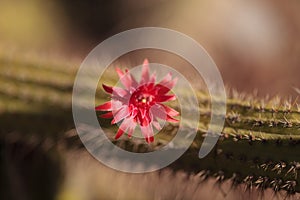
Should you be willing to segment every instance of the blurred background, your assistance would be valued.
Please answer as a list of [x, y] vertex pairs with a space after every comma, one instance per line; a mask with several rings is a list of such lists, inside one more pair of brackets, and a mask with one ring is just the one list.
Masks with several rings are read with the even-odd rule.
[[298, 76], [300, 68], [299, 61], [300, 44], [299, 39], [300, 24], [299, 1], [295, 0], [284, 3], [280, 1], [260, 1], [256, 0], [249, 2], [231, 0], [224, 2], [214, 1], [190, 1], [186, 2], [165, 0], [152, 1], [148, 0], [138, 2], [133, 0], [122, 1], [118, 0], [109, 1], [93, 0], [81, 1], [77, 0], [73, 1], [66, 0], [52, 1], [30, 0], [32, 1], [0, 0], [0, 38], [2, 47], [24, 49], [76, 58], [80, 61], [100, 42], [112, 35], [128, 29], [145, 26], [159, 26], [174, 29], [190, 36], [202, 44], [217, 64], [227, 85], [240, 91], [250, 92], [257, 88], [259, 96], [269, 94], [297, 95], [293, 88], [300, 85]]
[[[60, 141], [72, 137], [76, 134], [69, 130], [74, 128], [71, 111], [71, 99], [72, 85], [76, 71], [87, 54], [100, 42], [117, 33], [133, 28], [148, 26], [159, 26], [179, 31], [195, 39], [206, 49], [218, 66], [226, 86], [242, 92], [251, 93], [256, 90], [260, 97], [279, 95], [283, 98], [294, 97], [298, 95], [296, 88], [300, 88], [300, 2], [296, 0], [286, 2], [277, 0], [257, 0], [249, 1], [229, 0], [225, 1], [209, 0], [195, 0], [185, 1], [173, 0], [139, 1], [129, 0], [125, 1], [117, 0], [54, 0], [50, 1], [34, 0], [0, 0], [0, 118], [1, 142], [0, 172], [2, 178], [0, 188], [1, 199], [57, 199], [61, 200], [94, 199], [141, 199], [196, 198], [201, 195], [206, 199], [241, 199], [244, 192], [231, 193], [226, 196], [222, 190], [208, 183], [196, 191], [188, 190], [188, 186], [198, 187], [191, 180], [190, 185], [185, 185], [184, 179], [169, 175], [166, 171], [161, 176], [155, 172], [142, 176], [118, 173], [103, 166], [90, 158], [88, 154], [68, 146], [60, 146]], [[131, 55], [129, 63], [140, 64], [143, 58], [137, 61]], [[60, 149], [68, 149], [66, 155], [61, 155]], [[208, 191], [213, 188], [217, 191], [213, 195]], [[123, 187], [128, 184], [135, 192]], [[177, 192], [172, 191], [172, 187], [177, 184]], [[97, 178], [98, 184], [91, 186]], [[91, 169], [86, 176], [86, 168]], [[255, 195], [247, 198], [257, 199]]]

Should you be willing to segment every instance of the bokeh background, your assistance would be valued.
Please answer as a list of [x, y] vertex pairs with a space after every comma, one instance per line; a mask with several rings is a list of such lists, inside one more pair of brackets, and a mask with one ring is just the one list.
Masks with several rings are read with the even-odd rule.
[[94, 0], [81, 1], [77, 0], [73, 1], [66, 0], [52, 1], [30, 0], [32, 1], [0, 0], [0, 32], [1, 46], [8, 48], [21, 48], [76, 58], [80, 61], [86, 56], [88, 52], [100, 42], [112, 35], [128, 29], [145, 26], [159, 26], [174, 29], [190, 36], [202, 44], [215, 61], [218, 66], [227, 85], [241, 91], [250, 92], [257, 88], [259, 95], [271, 94], [297, 95], [293, 87], [299, 86], [299, 60], [300, 44], [299, 40], [300, 24], [299, 1], [295, 0], [287, 2], [266, 0], [262, 1], [255, 0], [250, 2], [231, 0], [224, 2], [214, 1], [199, 1], [193, 0], [186, 2], [175, 0], [139, 1], [129, 0], [125, 1], [117, 0], [108, 1]]
[[[297, 97], [300, 86], [300, 2], [296, 0], [287, 1], [273, 0], [255, 0], [251, 1], [229, 0], [225, 1], [209, 0], [192, 0], [188, 1], [170, 0], [143, 1], [99, 0], [55, 0], [51, 1], [35, 0], [0, 0], [0, 85], [1, 174], [0, 199], [57, 199], [61, 200], [102, 199], [157, 199], [184, 198], [223, 199], [258, 198], [253, 194], [244, 196], [243, 190], [233, 192], [227, 188], [225, 192], [210, 182], [199, 186], [191, 180], [187, 181], [183, 174], [170, 175], [169, 171], [144, 175], [132, 175], [116, 172], [105, 167], [91, 158], [81, 149], [60, 145], [63, 135], [71, 140], [74, 135], [71, 111], [71, 94], [73, 78], [78, 68], [85, 57], [95, 46], [108, 37], [125, 30], [146, 26], [156, 26], [174, 29], [190, 36], [203, 45], [218, 66], [227, 87], [251, 94], [255, 91], [261, 97], [278, 95], [282, 98]], [[141, 64], [143, 58], [130, 56], [125, 63]], [[281, 198], [269, 192], [264, 198]], [[62, 156], [54, 146], [68, 151]], [[164, 62], [164, 55], [158, 61]], [[46, 72], [37, 73], [35, 69]], [[64, 156], [68, 159], [59, 159]], [[172, 190], [175, 186], [176, 192]]]

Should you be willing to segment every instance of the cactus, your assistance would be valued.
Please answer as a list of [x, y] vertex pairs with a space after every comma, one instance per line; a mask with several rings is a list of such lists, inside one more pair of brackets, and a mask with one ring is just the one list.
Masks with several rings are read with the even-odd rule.
[[[231, 180], [232, 186], [235, 187], [240, 184], [244, 185], [247, 189], [258, 188], [262, 191], [270, 187], [276, 192], [281, 190], [285, 191], [288, 195], [300, 192], [300, 160], [298, 156], [300, 151], [300, 107], [297, 100], [279, 100], [279, 98], [261, 100], [254, 96], [243, 95], [233, 91], [229, 93], [225, 126], [221, 136], [217, 144], [209, 155], [203, 159], [198, 159], [198, 152], [206, 132], [210, 117], [210, 99], [207, 93], [199, 91], [198, 96], [201, 118], [199, 128], [195, 139], [191, 146], [181, 158], [168, 167], [174, 170], [181, 170], [199, 177], [199, 181], [203, 181], [213, 176], [219, 184], [226, 180]], [[49, 65], [42, 62], [30, 62], [23, 60], [13, 60], [6, 57], [0, 56], [0, 110], [1, 132], [0, 139], [8, 144], [12, 139], [20, 141], [28, 141], [33, 139], [45, 145], [49, 143], [52, 149], [61, 144], [65, 145], [67, 149], [82, 147], [79, 139], [76, 134], [71, 134], [74, 127], [72, 119], [71, 104], [72, 87], [76, 71], [72, 68], [57, 64]], [[176, 132], [177, 126], [169, 123], [156, 138], [154, 144], [150, 145], [140, 141], [124, 137], [116, 141], [112, 139], [115, 144], [129, 151], [144, 152], [159, 148], [170, 140]], [[108, 97], [99, 87], [99, 91], [96, 95], [96, 103], [107, 101]], [[109, 120], [99, 119], [100, 124], [106, 124], [105, 129], [116, 130], [116, 126], [108, 127]], [[115, 82], [115, 77], [111, 76], [100, 82]]]
[[[299, 178], [300, 162], [299, 156], [300, 144], [299, 133], [300, 135], [299, 110], [297, 107], [285, 106], [272, 107], [246, 106], [247, 101], [228, 104], [228, 112], [224, 129], [222, 135], [214, 149], [208, 156], [203, 159], [198, 159], [198, 152], [205, 134], [205, 130], [199, 130], [194, 142], [185, 154], [170, 167], [176, 170], [183, 170], [189, 173], [199, 175], [200, 179], [205, 180], [210, 177], [215, 177], [217, 181], [221, 183], [226, 180], [232, 180], [233, 186], [243, 183], [249, 189], [256, 187], [262, 191], [267, 188], [271, 188], [276, 192], [280, 190], [286, 191], [288, 195], [300, 192]], [[165, 131], [163, 141], [158, 137], [157, 145], [166, 143], [166, 134], [171, 140], [173, 131], [169, 130], [179, 128], [169, 123], [169, 127]], [[132, 150], [129, 140], [117, 142], [123, 149]], [[201, 114], [201, 123], [207, 124], [209, 117], [209, 112]], [[271, 102], [267, 104], [273, 105]]]

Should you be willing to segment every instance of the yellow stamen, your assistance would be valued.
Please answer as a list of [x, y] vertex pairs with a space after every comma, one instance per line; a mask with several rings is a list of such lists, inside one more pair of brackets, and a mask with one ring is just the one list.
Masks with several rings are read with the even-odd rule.
[[147, 102], [146, 98], [143, 98], [142, 101], [142, 103], [146, 103]]

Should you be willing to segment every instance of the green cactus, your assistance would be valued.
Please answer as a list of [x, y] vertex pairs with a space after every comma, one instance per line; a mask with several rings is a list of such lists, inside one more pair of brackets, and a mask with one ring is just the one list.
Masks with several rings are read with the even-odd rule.
[[[210, 177], [215, 177], [220, 182], [230, 179], [233, 185], [243, 183], [250, 189], [254, 187], [261, 189], [271, 188], [275, 191], [284, 190], [289, 194], [293, 194], [300, 191], [299, 179], [300, 161], [299, 155], [300, 149], [300, 140], [299, 136], [300, 132], [299, 115], [299, 111], [297, 107], [292, 107], [286, 108], [282, 107], [270, 108], [264, 108], [244, 106], [241, 102], [233, 105], [229, 104], [227, 108], [228, 112], [224, 129], [222, 134], [217, 144], [212, 152], [206, 157], [202, 159], [198, 159], [198, 153], [206, 131], [199, 130], [194, 142], [188, 150], [181, 158], [170, 166], [177, 170], [184, 170], [188, 173], [197, 174], [204, 180]], [[169, 130], [174, 129], [178, 129], [173, 125], [169, 125], [169, 128], [164, 130], [163, 138], [157, 137], [156, 146], [162, 144], [166, 144], [165, 140], [169, 140], [173, 137], [171, 133], [177, 133]], [[132, 150], [132, 141], [127, 140], [118, 142], [123, 149]], [[201, 122], [205, 128], [209, 119], [209, 113], [204, 113], [201, 117]]]
[[[290, 195], [300, 191], [300, 156], [300, 108], [298, 102], [290, 100], [280, 100], [276, 98], [272, 100], [260, 100], [253, 96], [241, 95], [232, 91], [228, 98], [225, 125], [221, 137], [211, 153], [203, 159], [198, 159], [198, 152], [202, 143], [210, 117], [210, 96], [204, 92], [198, 92], [198, 96], [201, 118], [198, 133], [191, 146], [183, 156], [169, 167], [175, 170], [183, 170], [190, 174], [197, 174], [199, 180], [205, 180], [210, 177], [214, 177], [220, 183], [226, 180], [231, 180], [233, 187], [242, 183], [249, 189], [256, 187], [263, 191], [267, 188], [271, 188], [275, 191], [284, 190]], [[0, 60], [0, 107], [1, 135], [2, 147], [12, 141], [29, 141], [33, 138], [44, 146], [51, 143], [51, 148], [55, 148], [61, 144], [65, 145], [67, 149], [82, 147], [77, 135], [69, 134], [74, 127], [71, 110], [71, 103], [72, 87], [76, 72], [74, 68], [66, 67], [62, 65], [48, 65], [41, 62], [30, 62], [23, 60], [8, 59], [2, 56]], [[121, 147], [130, 151], [143, 152], [159, 148], [172, 139], [178, 128], [175, 124], [169, 124], [156, 136], [154, 144], [148, 144], [124, 137], [120, 140], [112, 141]], [[108, 96], [103, 93], [100, 88], [97, 94], [96, 103], [107, 101]], [[106, 124], [106, 128], [113, 136], [116, 126], [108, 126], [109, 121], [99, 118], [100, 124]], [[100, 81], [114, 83], [115, 77], [109, 76]]]

